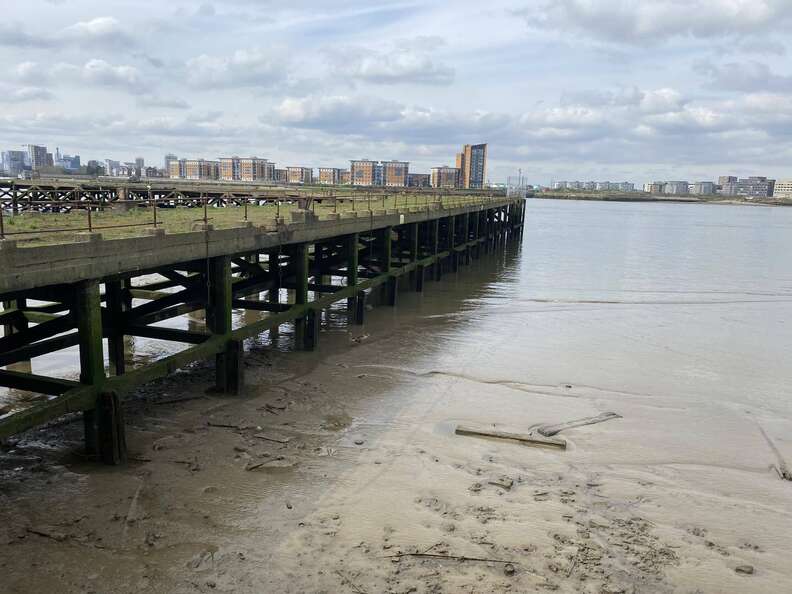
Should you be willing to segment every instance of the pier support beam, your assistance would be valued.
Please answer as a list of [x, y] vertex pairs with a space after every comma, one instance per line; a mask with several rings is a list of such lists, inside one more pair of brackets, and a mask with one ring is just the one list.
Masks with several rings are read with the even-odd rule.
[[[84, 281], [74, 286], [72, 309], [78, 331], [80, 371], [80, 384], [99, 388], [105, 380], [102, 337], [102, 324], [99, 283], [95, 281]], [[86, 452], [91, 455], [98, 454], [102, 461], [109, 464], [120, 464], [126, 461], [126, 448], [122, 410], [117, 394], [98, 394], [95, 408], [83, 412]]]
[[354, 323], [357, 325], [364, 325], [366, 306], [366, 293], [363, 291], [359, 291], [356, 296], [355, 300]]
[[106, 304], [112, 323], [107, 339], [109, 360], [110, 365], [113, 371], [114, 375], [119, 376], [125, 374], [125, 352], [123, 324], [121, 317], [122, 313], [128, 310], [127, 306], [127, 302], [124, 298], [122, 281], [115, 280], [105, 282]]
[[[267, 292], [267, 301], [269, 304], [276, 305], [280, 303], [280, 284], [278, 281], [277, 286], [270, 288]], [[268, 255], [268, 270], [272, 276], [279, 271], [279, 254], [270, 252]], [[279, 334], [279, 329], [277, 326], [270, 329], [269, 334], [270, 339], [276, 338]], [[279, 280], [280, 276], [278, 273], [277, 277]]]
[[[294, 271], [296, 283], [295, 290], [295, 304], [302, 305], [308, 303], [308, 281], [309, 269], [308, 244], [298, 244], [291, 247], [291, 263]], [[295, 330], [295, 348], [300, 349], [306, 349], [306, 342], [307, 318], [304, 316], [294, 320]]]
[[[440, 219], [436, 219], [430, 222], [430, 230], [431, 238], [430, 242], [431, 246], [431, 253], [436, 257], [439, 252], [440, 238]], [[442, 276], [442, 263], [438, 258], [433, 265], [434, 275], [434, 280], [437, 281], [441, 280]]]
[[[225, 255], [209, 259], [208, 268], [208, 304], [206, 312], [206, 324], [212, 334], [229, 337], [232, 329], [232, 292], [231, 259]], [[243, 384], [243, 346], [241, 342], [228, 338], [225, 350], [216, 355], [216, 389], [221, 392], [229, 394], [238, 394]]]
[[[345, 242], [347, 254], [347, 286], [352, 287], [356, 286], [358, 282], [359, 252], [358, 250], [359, 238], [359, 233], [354, 233], [345, 237]], [[349, 311], [356, 311], [356, 306], [357, 294], [348, 298], [347, 305]]]

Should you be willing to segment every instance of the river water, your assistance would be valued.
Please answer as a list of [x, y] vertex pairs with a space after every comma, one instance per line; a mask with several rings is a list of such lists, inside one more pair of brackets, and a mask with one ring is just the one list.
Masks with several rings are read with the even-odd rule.
[[[130, 449], [148, 452], [145, 475], [132, 468], [121, 478], [96, 477], [89, 467], [71, 468], [82, 479], [51, 494], [49, 514], [63, 495], [107, 502], [102, 508], [108, 514], [118, 491], [149, 490], [148, 521], [123, 530], [125, 540], [161, 532], [168, 546], [116, 543], [129, 557], [117, 565], [99, 557], [90, 567], [105, 578], [156, 590], [191, 591], [186, 582], [241, 591], [532, 591], [543, 588], [568, 592], [779, 592], [792, 590], [792, 573], [786, 560], [792, 544], [792, 486], [772, 469], [792, 460], [792, 367], [787, 362], [792, 335], [792, 209], [749, 206], [615, 203], [530, 200], [523, 240], [427, 285], [423, 294], [402, 292], [397, 308], [377, 307], [361, 329], [348, 327], [343, 307], [326, 315], [318, 352], [289, 354], [290, 328], [250, 345], [246, 400], [188, 403], [173, 411], [131, 420]], [[560, 432], [568, 447], [563, 453], [453, 434], [459, 423], [522, 433], [538, 423], [557, 423], [614, 411], [622, 418]], [[245, 464], [269, 454], [250, 432], [206, 431], [206, 415], [218, 422], [236, 424], [242, 419], [289, 434], [295, 441], [277, 447], [285, 460], [267, 473], [244, 472]], [[389, 561], [384, 554], [416, 550], [515, 561], [516, 574], [505, 574], [497, 563], [446, 565], [436, 559]], [[173, 459], [194, 457], [204, 472], [174, 471]], [[240, 568], [237, 554], [267, 562], [267, 569]], [[141, 340], [135, 351], [154, 358], [167, 351]], [[171, 394], [192, 393], [196, 388], [175, 381], [161, 388]], [[91, 529], [111, 541], [118, 537], [96, 520]], [[207, 549], [220, 560], [210, 566], [199, 559]], [[10, 561], [11, 573], [21, 580], [25, 572]], [[262, 398], [277, 407], [261, 413]], [[135, 568], [142, 559], [149, 565], [145, 575]], [[187, 427], [174, 441], [173, 427]]]

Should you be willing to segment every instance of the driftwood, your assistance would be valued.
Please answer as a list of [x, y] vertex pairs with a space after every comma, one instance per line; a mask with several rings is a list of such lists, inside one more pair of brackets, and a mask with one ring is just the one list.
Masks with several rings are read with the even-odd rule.
[[266, 435], [262, 434], [255, 434], [254, 437], [260, 439], [281, 444], [286, 444], [290, 442], [290, 438], [280, 438]]
[[450, 560], [467, 561], [487, 562], [505, 564], [520, 565], [517, 562], [509, 560], [503, 560], [488, 558], [484, 558], [461, 556], [432, 553], [396, 553], [398, 554], [384, 556], [387, 558], [413, 557], [446, 559]]
[[623, 418], [619, 414], [612, 412], [606, 412], [593, 417], [587, 417], [553, 425], [542, 425], [536, 429], [541, 434], [546, 437], [550, 437], [555, 435], [564, 430], [603, 422], [614, 419]]
[[792, 475], [781, 453], [767, 434], [764, 429], [758, 421], [755, 421], [764, 438], [775, 455], [777, 459], [777, 465], [773, 465], [773, 467], [782, 480], [792, 481]]
[[455, 433], [459, 435], [467, 435], [517, 441], [531, 446], [544, 447], [559, 449], [566, 449], [566, 441], [561, 439], [536, 435], [532, 433], [523, 434], [511, 433], [490, 429], [480, 429], [459, 425], [456, 429]]

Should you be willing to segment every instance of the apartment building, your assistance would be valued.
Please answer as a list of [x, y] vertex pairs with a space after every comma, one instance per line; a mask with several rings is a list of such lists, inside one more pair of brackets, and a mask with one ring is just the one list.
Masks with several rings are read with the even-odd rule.
[[459, 168], [444, 166], [431, 168], [431, 186], [434, 188], [454, 189], [460, 187], [460, 181], [461, 173]]
[[456, 157], [456, 167], [460, 172], [460, 187], [464, 189], [482, 189], [484, 185], [486, 175], [487, 143], [483, 144], [471, 145], [467, 144], [463, 146], [462, 152], [458, 153]]
[[189, 159], [184, 161], [184, 178], [195, 180], [210, 180], [219, 178], [219, 173], [220, 163], [217, 161], [209, 161], [202, 159]]
[[388, 187], [406, 187], [408, 175], [409, 163], [400, 161], [393, 160], [381, 163], [382, 171], [382, 181], [381, 185]]
[[318, 172], [318, 183], [322, 185], [339, 185], [341, 182], [341, 178], [343, 170], [339, 168], [319, 167]]
[[775, 183], [773, 197], [783, 199], [792, 199], [792, 180], [781, 180]]
[[340, 179], [339, 183], [343, 185], [350, 185], [351, 181], [351, 174], [350, 170], [342, 170], [340, 174], [339, 181]]
[[228, 158], [219, 158], [219, 179], [225, 181], [232, 181], [240, 179], [240, 158], [235, 156]]
[[281, 183], [286, 184], [288, 179], [287, 170], [282, 168], [275, 168], [274, 171], [274, 176], [273, 180], [277, 183]]
[[372, 186], [377, 185], [378, 171], [377, 162], [367, 159], [355, 160], [350, 161], [350, 176], [351, 184], [355, 186]]
[[309, 184], [313, 183], [313, 172], [312, 168], [302, 167], [286, 167], [287, 177], [287, 183], [292, 184]]
[[431, 186], [431, 179], [430, 174], [408, 173], [407, 180], [407, 186], [415, 188], [426, 188]]
[[48, 154], [46, 146], [32, 145], [33, 144], [27, 146], [29, 161], [30, 165], [33, 170], [37, 170], [47, 166], [48, 162], [47, 157]]

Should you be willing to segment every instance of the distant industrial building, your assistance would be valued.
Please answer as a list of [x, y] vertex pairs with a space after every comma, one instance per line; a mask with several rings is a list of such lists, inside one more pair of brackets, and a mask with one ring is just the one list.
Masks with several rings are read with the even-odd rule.
[[664, 183], [663, 193], [669, 195], [676, 195], [674, 196], [687, 195], [689, 192], [689, 183], [686, 181], [669, 181]]
[[[725, 196], [736, 196], [750, 198], [763, 198], [772, 197], [774, 193], [775, 180], [760, 176], [754, 176], [746, 178], [738, 179], [730, 177], [728, 179], [734, 180], [719, 184], [721, 188], [718, 193]], [[722, 177], [719, 180], [727, 179]]]
[[287, 183], [292, 184], [313, 184], [313, 169], [306, 167], [295, 167], [286, 167], [287, 175]]
[[714, 182], [703, 181], [701, 182], [696, 182], [690, 185], [689, 193], [696, 195], [711, 195], [715, 194], [716, 190], [716, 186]]
[[407, 180], [407, 186], [415, 188], [425, 188], [430, 187], [431, 183], [431, 179], [430, 174], [408, 173]]
[[29, 168], [28, 163], [27, 152], [11, 150], [2, 153], [2, 170], [9, 176], [16, 177]]
[[611, 182], [607, 181], [601, 182], [588, 181], [584, 182], [576, 181], [559, 181], [552, 184], [552, 189], [584, 190], [595, 191], [634, 192], [635, 188], [634, 184], [630, 182]]
[[454, 189], [460, 187], [460, 168], [445, 166], [431, 168], [431, 185], [433, 188]]
[[783, 199], [792, 199], [792, 180], [783, 180], [775, 183], [773, 197]]
[[460, 172], [460, 176], [459, 187], [466, 189], [483, 189], [486, 175], [487, 147], [487, 143], [483, 144], [471, 145], [467, 144], [463, 146], [462, 152], [458, 153], [456, 157], [456, 167]]

